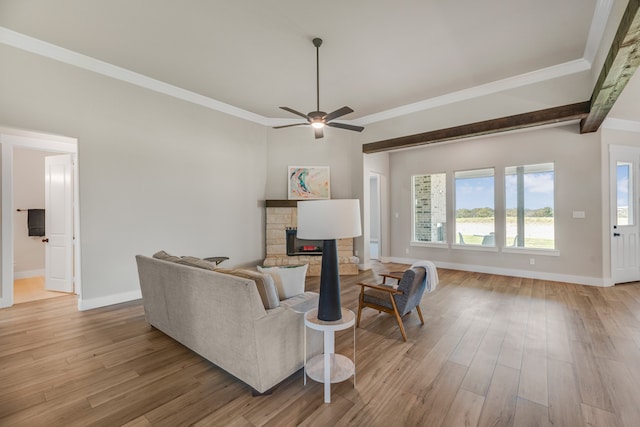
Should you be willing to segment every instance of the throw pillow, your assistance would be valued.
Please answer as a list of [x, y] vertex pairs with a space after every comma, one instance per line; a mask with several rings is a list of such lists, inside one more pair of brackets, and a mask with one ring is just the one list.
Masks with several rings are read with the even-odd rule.
[[255, 271], [243, 269], [224, 269], [220, 268], [215, 271], [222, 273], [253, 280], [256, 284], [257, 289], [265, 309], [270, 309], [279, 307], [280, 303], [278, 297], [275, 284], [272, 278], [269, 274], [265, 274]]
[[199, 258], [190, 256], [184, 256], [175, 263], [210, 270], [215, 270], [215, 264], [211, 262], [205, 261]]
[[155, 253], [154, 253], [152, 257], [158, 259], [167, 261], [172, 262], [176, 262], [180, 260], [180, 257], [169, 254], [166, 251], [162, 250]]
[[307, 264], [294, 266], [277, 266], [273, 267], [261, 266], [257, 267], [259, 271], [271, 275], [275, 283], [279, 298], [281, 301], [302, 293], [304, 294], [306, 273], [308, 268]]

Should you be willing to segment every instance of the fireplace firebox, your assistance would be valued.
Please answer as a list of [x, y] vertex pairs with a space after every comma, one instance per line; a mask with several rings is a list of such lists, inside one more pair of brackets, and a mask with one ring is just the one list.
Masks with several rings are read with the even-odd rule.
[[297, 228], [289, 227], [285, 229], [286, 235], [286, 250], [288, 256], [294, 256], [305, 255], [318, 256], [322, 255], [323, 240], [315, 240], [297, 239]]

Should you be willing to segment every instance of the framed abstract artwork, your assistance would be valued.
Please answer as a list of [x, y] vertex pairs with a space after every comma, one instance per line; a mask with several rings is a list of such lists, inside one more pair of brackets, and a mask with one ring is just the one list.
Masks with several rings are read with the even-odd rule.
[[330, 199], [330, 168], [327, 166], [288, 166], [288, 200]]

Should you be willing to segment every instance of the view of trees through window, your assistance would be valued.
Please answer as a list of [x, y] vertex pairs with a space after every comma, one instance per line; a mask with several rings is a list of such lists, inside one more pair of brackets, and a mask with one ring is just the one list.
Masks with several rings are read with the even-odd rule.
[[456, 216], [455, 221], [456, 237], [455, 242], [459, 244], [472, 245], [495, 246], [494, 177], [494, 168], [455, 172], [455, 208]]
[[[555, 249], [554, 198], [554, 163], [539, 164], [508, 167], [504, 168], [504, 207], [498, 207], [503, 210], [504, 222], [499, 225], [505, 227], [504, 242], [496, 242], [495, 237], [496, 216], [494, 168], [459, 171], [454, 173], [455, 198], [454, 203], [455, 220], [453, 242], [460, 245], [497, 246], [518, 248]], [[413, 217], [413, 242], [447, 242], [446, 224], [446, 173], [434, 174], [416, 175], [412, 177]], [[628, 175], [625, 165], [618, 165], [619, 181], [619, 205], [618, 209], [619, 221], [624, 221], [627, 215], [628, 197], [624, 185]]]
[[506, 239], [505, 246], [546, 249], [555, 249], [554, 212], [554, 163], [549, 163], [541, 164], [511, 167], [505, 168], [506, 230]]

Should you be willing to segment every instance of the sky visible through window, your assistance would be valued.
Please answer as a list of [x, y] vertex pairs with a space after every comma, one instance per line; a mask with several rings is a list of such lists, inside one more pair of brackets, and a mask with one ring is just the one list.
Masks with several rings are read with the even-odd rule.
[[629, 200], [629, 164], [619, 164], [617, 167], [617, 206], [621, 208], [624, 207], [628, 208]]
[[[524, 173], [524, 199], [526, 204], [526, 208], [531, 209], [538, 209], [546, 207], [553, 208], [554, 180], [554, 172], [541, 172], [539, 173]], [[507, 209], [516, 208], [517, 206], [516, 175], [505, 175], [506, 195], [506, 205]]]
[[493, 208], [494, 204], [494, 181], [493, 177], [480, 177], [476, 178], [456, 178], [456, 209], [468, 209], [488, 207]]
[[[494, 182], [493, 177], [481, 177], [477, 178], [456, 179], [456, 209], [470, 209], [494, 206]], [[554, 180], [553, 172], [543, 172], [539, 173], [525, 173], [525, 198], [528, 209], [537, 209], [547, 207], [553, 208]], [[517, 204], [516, 197], [517, 192], [515, 191], [516, 179], [515, 175], [505, 175], [506, 194], [507, 196], [506, 204], [507, 208], [516, 208]]]

